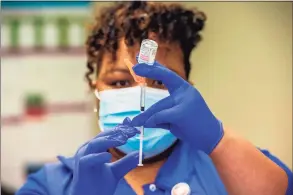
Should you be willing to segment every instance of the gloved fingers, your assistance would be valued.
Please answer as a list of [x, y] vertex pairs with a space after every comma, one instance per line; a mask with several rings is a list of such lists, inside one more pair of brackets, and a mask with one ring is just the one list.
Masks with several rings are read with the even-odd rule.
[[144, 125], [145, 122], [152, 116], [156, 113], [157, 113], [163, 110], [168, 109], [174, 106], [174, 102], [172, 97], [170, 96], [169, 96], [165, 98], [156, 103], [149, 108], [147, 110], [133, 118], [132, 122], [131, 120], [131, 125], [134, 126], [140, 126]]
[[134, 71], [137, 75], [149, 78], [156, 80], [161, 80], [167, 88], [168, 89], [170, 93], [172, 93], [178, 88], [186, 81], [174, 72], [162, 65], [157, 62], [156, 61], [153, 65], [141, 64], [136, 64], [133, 68]]
[[117, 177], [115, 178], [120, 179], [125, 176], [128, 172], [137, 167], [139, 157], [139, 153], [140, 152], [136, 151], [129, 154], [115, 162], [110, 164], [113, 174]]
[[109, 148], [116, 147], [122, 145], [126, 143], [127, 142], [123, 140], [125, 139], [118, 140], [120, 139], [108, 139], [105, 137], [99, 137], [89, 142], [84, 153], [84, 156], [87, 155], [95, 153], [99, 153], [107, 151]]
[[[90, 154], [82, 157], [79, 161], [79, 170], [82, 171], [88, 170], [90, 169], [91, 171], [91, 168], [100, 166], [111, 161], [112, 156], [111, 154], [107, 152], [102, 152], [104, 153], [94, 154]], [[82, 172], [78, 172], [80, 173]]]
[[95, 138], [103, 137], [113, 134], [113, 130], [111, 129], [112, 130], [108, 130], [100, 132]]
[[154, 126], [147, 126], [149, 127], [145, 126], [145, 128], [159, 128], [167, 130], [170, 130], [170, 124], [168, 123], [163, 123], [161, 124], [157, 124]]
[[97, 138], [100, 137], [116, 138], [118, 136], [119, 138], [122, 134], [123, 135], [129, 138], [132, 137], [138, 133], [139, 133], [139, 130], [134, 127], [130, 125], [131, 121], [128, 117], [126, 117], [123, 122], [125, 124], [119, 124], [112, 129], [101, 133], [99, 135]]
[[[154, 128], [158, 126], [158, 125], [167, 126], [167, 124], [172, 124], [176, 116], [176, 113], [174, 112], [174, 108], [170, 108], [170, 109], [163, 110], [153, 115], [147, 120], [143, 126], [147, 128]], [[170, 128], [170, 125], [169, 126]]]
[[84, 154], [85, 155], [93, 153], [98, 153], [107, 151], [110, 148], [117, 147], [125, 144], [127, 140], [131, 137], [132, 137], [138, 133], [139, 133], [139, 130], [133, 127], [128, 126], [119, 125], [113, 130], [112, 131], [111, 129], [112, 133], [102, 137], [98, 137], [90, 141], [88, 144]]
[[131, 123], [131, 119], [128, 117], [126, 117], [123, 121], [123, 123], [121, 124], [126, 125], [130, 125]]
[[[100, 133], [96, 136], [96, 138], [99, 137], [107, 136], [113, 134], [113, 131], [109, 130], [105, 131], [104, 131]], [[131, 122], [131, 119], [128, 117], [126, 117], [122, 123], [122, 124], [117, 125], [119, 126], [120, 125], [124, 125], [129, 126]]]

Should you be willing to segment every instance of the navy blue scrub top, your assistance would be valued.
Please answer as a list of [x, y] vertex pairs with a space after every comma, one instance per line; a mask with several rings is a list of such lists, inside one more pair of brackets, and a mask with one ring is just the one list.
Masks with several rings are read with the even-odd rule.
[[[197, 162], [193, 162], [188, 152], [181, 142], [175, 149], [161, 168], [153, 184], [148, 184], [143, 186], [144, 194], [148, 195], [171, 194], [172, 187], [181, 182], [187, 183], [191, 189], [191, 194], [198, 194], [202, 195], [211, 194], [217, 194], [213, 192], [223, 192], [219, 194], [227, 194], [224, 186], [219, 177], [215, 168], [213, 168], [208, 174], [212, 175], [213, 185], [209, 182], [201, 182], [203, 181], [199, 176], [201, 170], [196, 170]], [[67, 158], [58, 156], [59, 162], [46, 164], [41, 170], [34, 174], [30, 175], [24, 185], [15, 195], [67, 195], [71, 186], [73, 176], [74, 158]], [[288, 187], [286, 195], [292, 195], [293, 189], [293, 174], [291, 170], [277, 158], [271, 154], [266, 150], [261, 150], [265, 155], [281, 167], [288, 174]], [[134, 195], [136, 194], [125, 179], [121, 179], [116, 189], [115, 195]], [[212, 162], [209, 158], [207, 164]]]

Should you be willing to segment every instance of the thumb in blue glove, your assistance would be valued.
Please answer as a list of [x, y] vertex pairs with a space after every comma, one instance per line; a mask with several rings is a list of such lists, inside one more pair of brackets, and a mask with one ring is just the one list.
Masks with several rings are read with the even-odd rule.
[[223, 136], [223, 129], [222, 124], [212, 113], [198, 90], [196, 89], [186, 81], [174, 72], [163, 66], [156, 61], [152, 66], [145, 64], [138, 64], [133, 67], [134, 72], [138, 75], [156, 80], [161, 80], [169, 91], [170, 95], [164, 99], [163, 99], [152, 106], [143, 113], [135, 117], [132, 121], [132, 126], [140, 126], [142, 125], [148, 128], [162, 128], [170, 130], [174, 135], [183, 141], [188, 142], [193, 147], [198, 150], [201, 150], [208, 154], [210, 154], [219, 142]]
[[131, 153], [119, 160], [112, 163], [110, 162], [112, 155], [106, 151], [110, 148], [119, 146], [125, 144], [128, 139], [129, 138], [140, 132], [136, 128], [129, 126], [130, 122], [130, 118], [126, 118], [122, 124], [115, 127], [114, 129], [100, 133], [97, 137], [90, 141], [86, 144], [79, 150], [75, 156], [75, 167], [73, 177], [73, 182], [72, 195], [112, 195], [114, 194], [119, 180], [126, 174], [131, 170], [137, 167], [138, 159], [138, 152]]

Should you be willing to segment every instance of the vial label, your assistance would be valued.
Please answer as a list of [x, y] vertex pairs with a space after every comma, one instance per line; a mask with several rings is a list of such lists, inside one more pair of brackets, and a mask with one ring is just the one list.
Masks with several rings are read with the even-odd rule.
[[155, 61], [156, 53], [158, 48], [158, 44], [154, 41], [152, 40], [147, 39], [143, 40], [141, 45], [139, 54], [138, 58], [138, 62], [141, 63], [145, 63], [149, 65], [153, 65]]

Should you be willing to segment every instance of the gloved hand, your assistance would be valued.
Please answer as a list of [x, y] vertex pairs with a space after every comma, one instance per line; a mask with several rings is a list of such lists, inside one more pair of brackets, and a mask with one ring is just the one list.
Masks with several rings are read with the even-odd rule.
[[75, 157], [75, 169], [73, 175], [73, 182], [72, 195], [113, 195], [119, 180], [128, 172], [136, 167], [138, 163], [138, 152], [134, 152], [115, 162], [110, 163], [111, 158], [111, 154], [106, 151], [110, 148], [119, 146], [125, 144], [128, 139], [129, 138], [140, 132], [136, 128], [129, 126], [130, 122], [131, 122], [129, 118], [126, 118], [121, 125], [116, 126], [114, 129], [100, 133], [99, 135], [79, 149]]
[[137, 116], [133, 119], [131, 124], [134, 126], [140, 126], [142, 125], [147, 128], [162, 128], [170, 130], [175, 136], [183, 141], [188, 142], [193, 147], [198, 150], [201, 150], [208, 154], [210, 154], [219, 142], [223, 136], [223, 129], [222, 124], [211, 112], [199, 91], [178, 75], [172, 71], [156, 62], [152, 66], [145, 64], [138, 64], [133, 67], [135, 73], [140, 76], [162, 81], [165, 86], [169, 90], [170, 96], [158, 102], [152, 106], [143, 113]]

